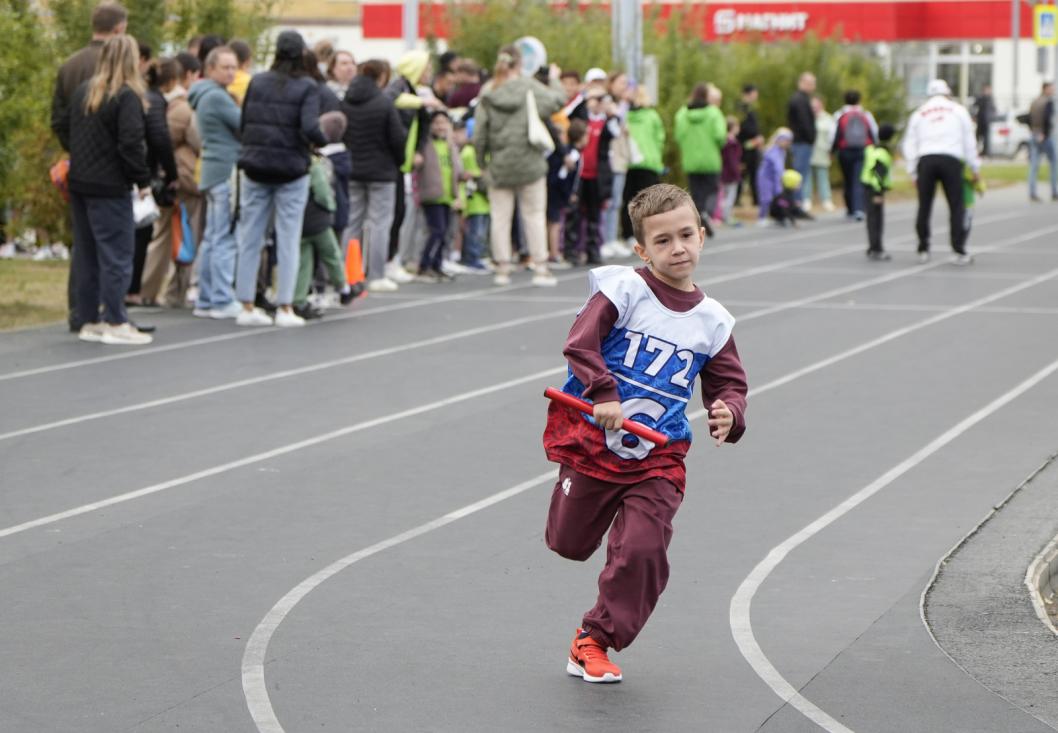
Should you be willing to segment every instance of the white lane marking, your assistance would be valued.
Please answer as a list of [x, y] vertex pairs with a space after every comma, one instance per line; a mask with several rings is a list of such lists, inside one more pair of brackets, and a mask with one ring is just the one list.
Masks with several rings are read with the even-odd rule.
[[[35, 368], [0, 374], [0, 382], [45, 374], [81, 367], [127, 359], [144, 357], [160, 353], [266, 334], [277, 333], [282, 329], [267, 328], [237, 331], [170, 344], [156, 346]], [[532, 288], [531, 282], [508, 286], [490, 287], [431, 298], [417, 299], [376, 308], [333, 315], [322, 321], [308, 324], [312, 328], [346, 320], [440, 303], [475, 298], [481, 295], [498, 294]], [[772, 238], [722, 246], [734, 249], [743, 249], [774, 244], [780, 244], [810, 236], [822, 237], [832, 232], [809, 231], [794, 235]], [[1010, 218], [1017, 214], [1009, 214], [979, 219], [975, 224], [979, 226]], [[559, 283], [584, 278], [582, 273], [557, 276]], [[717, 247], [703, 251], [703, 254], [714, 254], [726, 250]], [[827, 251], [834, 257], [844, 254], [845, 250]], [[937, 234], [943, 233], [946, 229], [942, 227], [937, 229]]]
[[[428, 405], [420, 408], [362, 423], [319, 436], [282, 448], [241, 459], [186, 476], [33, 520], [1, 530], [0, 538], [128, 501], [214, 475], [322, 442], [402, 417], [406, 417], [427, 410]], [[750, 394], [757, 394], [833, 364], [917, 329], [950, 317], [943, 313], [895, 331], [829, 358], [803, 368], [774, 382], [751, 391]], [[974, 301], [971, 306], [981, 305], [1029, 286], [1029, 284], [1005, 289], [998, 294]], [[750, 320], [774, 312], [771, 308], [741, 317], [741, 320]], [[494, 386], [463, 395], [479, 396], [503, 387]], [[695, 419], [705, 414], [704, 409], [688, 415], [689, 419]], [[565, 373], [566, 367], [561, 367], [546, 373]], [[457, 401], [471, 398], [458, 395], [449, 399]], [[964, 312], [968, 306], [960, 306], [953, 311]], [[443, 400], [432, 405], [441, 406], [449, 403]], [[1050, 275], [1045, 275], [1035, 279], [1041, 281]], [[531, 380], [535, 375], [530, 375], [522, 380]], [[522, 383], [517, 380], [502, 385]]]
[[[865, 281], [861, 281], [829, 290], [819, 294], [784, 302], [739, 316], [737, 320], [742, 321], [824, 300], [858, 290], [915, 275], [948, 264], [940, 261], [929, 264], [912, 266]], [[1058, 226], [1052, 226], [1000, 241], [988, 247], [977, 249], [978, 252], [990, 252], [1035, 239], [1043, 235], [1058, 232]]]
[[903, 461], [773, 548], [742, 582], [733, 597], [729, 609], [729, 621], [732, 633], [741, 653], [757, 674], [785, 704], [789, 704], [829, 733], [852, 733], [849, 729], [806, 698], [784, 678], [764, 653], [754, 635], [751, 620], [751, 603], [757, 591], [771, 573], [788, 554], [843, 516], [886, 487], [973, 427], [1034, 387], [1058, 370], [1057, 359], [1010, 390], [964, 419]]
[[468, 329], [427, 339], [291, 369], [284, 370], [195, 390], [126, 406], [37, 425], [0, 434], [1, 441], [54, 429], [157, 407], [237, 389], [310, 373], [448, 342], [549, 319], [576, 313], [577, 309], [563, 309]]
[[355, 563], [420, 536], [513, 497], [539, 485], [557, 478], [559, 470], [553, 469], [515, 486], [499, 492], [344, 557], [307, 578], [292, 589], [272, 607], [251, 634], [244, 652], [241, 668], [243, 689], [247, 705], [254, 722], [261, 733], [282, 733], [284, 729], [276, 717], [270, 701], [264, 677], [267, 650], [273, 634], [292, 609], [306, 596], [327, 580]]
[[[266, 615], [252, 633], [243, 657], [242, 670], [243, 687], [248, 707], [260, 733], [283, 733], [284, 729], [276, 717], [265, 683], [264, 668], [268, 645], [277, 628], [300, 601], [322, 583], [358, 560], [414, 538], [452, 522], [444, 519], [462, 511], [461, 517], [473, 513], [464, 508], [340, 559], [301, 583], [285, 595]], [[750, 390], [747, 396], [752, 398], [886, 342], [899, 336], [964, 312], [982, 303], [1006, 296], [1021, 289], [1058, 275], [1058, 268], [1021, 286], [1016, 286], [966, 305], [954, 308], [942, 318], [934, 317], [896, 331], [857, 347], [820, 361]], [[553, 471], [482, 500], [487, 503], [472, 511], [490, 506], [557, 476], [557, 471]], [[704, 408], [687, 414], [688, 419], [693, 421], [708, 414]], [[827, 721], [833, 720], [820, 711]], [[848, 730], [834, 727], [834, 731]], [[809, 715], [816, 723], [820, 721]]]
[[348, 426], [280, 447], [206, 469], [167, 481], [22, 523], [0, 530], [0, 539], [43, 526], [164, 491], [196, 481], [294, 452], [352, 434], [410, 417], [419, 415], [548, 377], [567, 373], [566, 366], [538, 371], [521, 377], [462, 393], [436, 401]]
[[[359, 361], [393, 354], [412, 348], [439, 344], [455, 338], [461, 338], [576, 312], [572, 309], [523, 318], [463, 331], [446, 336], [436, 337], [400, 347], [393, 347], [298, 368], [290, 369], [235, 381], [112, 409], [37, 425], [0, 434], [0, 441], [152, 408], [308, 373], [345, 365]], [[832, 258], [862, 247], [850, 246], [843, 248], [739, 270], [700, 281], [703, 286], [723, 283], [796, 267], [803, 263]], [[383, 308], [339, 316], [343, 318], [437, 302], [436, 299], [401, 302], [388, 309]], [[830, 297], [834, 291], [829, 291], [819, 296], [813, 296], [810, 301]], [[877, 278], [861, 282], [865, 287], [877, 283]], [[843, 292], [857, 289], [854, 283], [839, 290]], [[456, 294], [445, 298], [467, 298], [469, 294]], [[914, 274], [920, 270], [901, 271], [901, 276]], [[234, 335], [243, 336], [259, 331], [249, 331]], [[131, 352], [114, 356], [126, 356]], [[216, 341], [222, 337], [211, 337]]]
[[[868, 303], [853, 301], [846, 302], [829, 302], [805, 304], [796, 307], [814, 310], [877, 311], [912, 312], [937, 312], [946, 310], [952, 306], [948, 304], [905, 303]], [[1058, 315], [1058, 307], [1031, 307], [994, 306], [975, 309], [977, 313], [1026, 315]], [[758, 308], [779, 305], [781, 301], [725, 299], [724, 304], [730, 307]]]

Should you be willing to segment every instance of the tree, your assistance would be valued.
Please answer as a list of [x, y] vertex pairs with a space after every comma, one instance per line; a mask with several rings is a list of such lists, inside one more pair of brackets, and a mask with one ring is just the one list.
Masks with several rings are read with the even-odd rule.
[[[797, 41], [764, 41], [757, 39], [720, 43], [704, 43], [699, 33], [705, 19], [704, 9], [691, 6], [674, 10], [667, 18], [656, 10], [644, 20], [644, 52], [656, 57], [659, 75], [657, 108], [670, 126], [677, 110], [686, 102], [692, 89], [698, 82], [712, 82], [724, 92], [723, 110], [733, 113], [743, 84], [753, 82], [760, 90], [760, 120], [767, 133], [785, 124], [786, 104], [801, 71], [811, 70], [817, 75], [818, 89], [830, 110], [840, 106], [844, 91], [853, 87], [863, 94], [863, 103], [880, 120], [898, 124], [906, 118], [906, 96], [902, 82], [891, 75], [862, 48], [833, 39], [822, 39], [811, 34]], [[536, 0], [493, 0], [484, 4], [449, 4], [452, 48], [489, 66], [500, 47], [525, 35], [534, 35], [544, 43], [553, 62], [582, 72], [593, 66], [611, 69], [610, 11], [596, 4], [564, 6], [541, 3]], [[669, 134], [665, 158], [677, 183], [683, 178], [674, 141]]]

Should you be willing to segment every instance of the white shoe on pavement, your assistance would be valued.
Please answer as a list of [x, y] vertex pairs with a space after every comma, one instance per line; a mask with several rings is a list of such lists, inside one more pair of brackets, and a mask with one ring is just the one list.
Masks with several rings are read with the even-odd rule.
[[82, 326], [78, 334], [79, 339], [86, 342], [98, 343], [102, 341], [102, 336], [106, 326], [101, 321], [94, 323], [87, 323]]
[[917, 262], [920, 264], [926, 264], [930, 262], [931, 256], [928, 251], [923, 251], [918, 253], [917, 258]]
[[[386, 278], [381, 278], [369, 281], [367, 284], [367, 288], [369, 292], [396, 292], [399, 288], [398, 283], [388, 277]], [[414, 281], [414, 276], [408, 276]]]
[[497, 286], [506, 286], [511, 284], [511, 279], [509, 273], [504, 270], [497, 270], [493, 278], [493, 284]]
[[414, 279], [414, 275], [408, 272], [399, 261], [394, 260], [386, 264], [385, 269], [385, 277], [380, 279], [387, 279], [397, 284], [411, 283]]
[[207, 312], [210, 318], [219, 320], [228, 319], [236, 319], [243, 310], [242, 303], [234, 300], [221, 307], [212, 308]]
[[300, 327], [305, 325], [305, 319], [291, 311], [280, 307], [276, 313], [274, 324], [278, 327]]
[[966, 266], [971, 264], [975, 261], [972, 255], [963, 253], [965, 254], [957, 254], [952, 258], [951, 263], [957, 266]]
[[244, 310], [236, 316], [236, 325], [248, 327], [271, 326], [274, 324], [272, 317], [263, 309], [254, 307], [252, 310]]
[[558, 283], [554, 275], [544, 266], [535, 268], [533, 276], [531, 280], [531, 284], [536, 287], [555, 287]]
[[616, 250], [617, 242], [606, 242], [600, 246], [600, 254], [604, 259], [609, 259], [617, 257]]
[[212, 310], [208, 308], [195, 307], [192, 312], [192, 316], [200, 318], [212, 318]]
[[130, 323], [126, 322], [118, 325], [104, 324], [100, 341], [105, 344], [112, 345], [144, 345], [149, 344], [154, 340], [150, 334], [142, 333], [135, 328]]

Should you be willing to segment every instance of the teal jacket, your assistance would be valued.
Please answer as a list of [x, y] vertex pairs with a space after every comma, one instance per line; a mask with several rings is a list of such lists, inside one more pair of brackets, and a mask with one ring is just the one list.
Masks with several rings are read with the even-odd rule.
[[675, 139], [680, 151], [681, 163], [684, 172], [690, 174], [707, 174], [720, 173], [722, 168], [721, 150], [726, 142], [727, 134], [726, 118], [715, 104], [691, 109], [685, 106], [678, 111], [675, 117]]
[[202, 142], [201, 167], [199, 188], [204, 191], [228, 180], [240, 154], [240, 123], [241, 111], [228, 91], [210, 79], [204, 79], [193, 84], [188, 96], [189, 102], [195, 112], [195, 120]]
[[655, 108], [634, 108], [627, 113], [626, 124], [629, 135], [630, 156], [629, 169], [644, 169], [660, 173], [664, 170], [663, 153], [666, 136], [664, 124]]

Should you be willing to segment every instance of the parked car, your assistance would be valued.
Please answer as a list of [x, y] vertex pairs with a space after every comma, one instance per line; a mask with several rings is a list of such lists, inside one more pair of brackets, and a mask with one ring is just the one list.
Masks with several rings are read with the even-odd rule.
[[1017, 119], [1024, 115], [1015, 115], [1009, 112], [997, 112], [995, 117], [990, 123], [990, 152], [992, 156], [1012, 158], [1025, 155], [1027, 158], [1031, 136], [1030, 128]]

